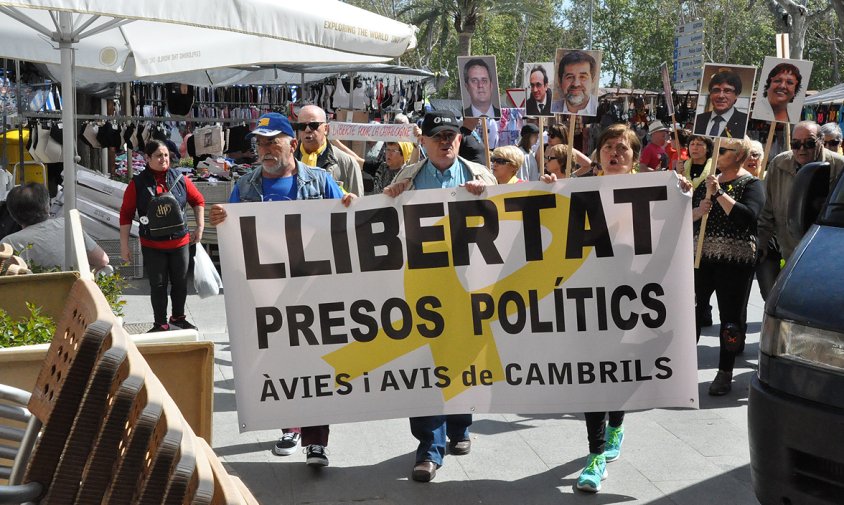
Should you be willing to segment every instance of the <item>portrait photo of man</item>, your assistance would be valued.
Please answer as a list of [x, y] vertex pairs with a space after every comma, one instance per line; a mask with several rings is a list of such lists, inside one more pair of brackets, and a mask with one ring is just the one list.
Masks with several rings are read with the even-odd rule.
[[697, 113], [694, 124], [694, 134], [712, 137], [721, 137], [742, 138], [745, 134], [747, 126], [750, 100], [753, 90], [753, 85], [755, 78], [755, 67], [747, 66], [712, 64], [705, 64], [704, 71], [698, 103]]
[[793, 124], [799, 122], [806, 95], [806, 91], [813, 64], [811, 61], [776, 58], [768, 56], [765, 60], [760, 73], [757, 96], [751, 117], [758, 120], [785, 122]]
[[556, 64], [555, 87], [553, 93], [555, 98], [552, 102], [551, 113], [574, 114], [588, 116], [597, 116], [598, 90], [600, 79], [601, 52], [565, 49], [556, 49]]
[[495, 56], [475, 56], [473, 57], [458, 57], [458, 66], [461, 70], [460, 74], [461, 94], [463, 105], [463, 117], [478, 117], [501, 118], [499, 90], [496, 68]]
[[525, 103], [526, 115], [531, 116], [553, 116], [551, 109], [551, 104], [553, 97], [551, 81], [549, 81], [549, 74], [553, 80], [554, 68], [553, 62], [544, 62], [542, 63], [525, 63], [524, 80], [526, 84], [526, 94], [527, 98]]

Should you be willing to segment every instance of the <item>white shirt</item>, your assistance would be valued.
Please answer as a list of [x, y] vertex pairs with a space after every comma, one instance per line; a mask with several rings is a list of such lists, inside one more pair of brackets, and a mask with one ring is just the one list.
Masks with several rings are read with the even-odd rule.
[[722, 114], [719, 114], [712, 110], [710, 119], [707, 124], [704, 134], [708, 135], [712, 128], [715, 123], [714, 118], [720, 115], [724, 120], [719, 122], [719, 128], [717, 136], [721, 136], [721, 135], [732, 116], [736, 108], [731, 107], [728, 111]]
[[497, 117], [494, 110], [494, 106], [491, 104], [485, 112], [478, 109], [472, 103], [471, 108], [472, 115], [468, 117], [481, 117], [486, 116], [490, 118]]
[[524, 155], [524, 161], [517, 174], [518, 178], [525, 181], [539, 181], [539, 174], [535, 157], [535, 151], [526, 152], [521, 148]]

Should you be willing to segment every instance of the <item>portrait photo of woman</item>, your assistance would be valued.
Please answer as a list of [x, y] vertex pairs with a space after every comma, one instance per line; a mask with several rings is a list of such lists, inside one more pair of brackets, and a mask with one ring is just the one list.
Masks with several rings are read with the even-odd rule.
[[770, 57], [766, 57], [760, 74], [759, 89], [757, 96], [752, 118], [761, 120], [791, 123], [795, 125], [800, 119], [800, 115], [805, 99], [805, 92], [812, 66], [812, 62], [803, 60], [790, 60]]

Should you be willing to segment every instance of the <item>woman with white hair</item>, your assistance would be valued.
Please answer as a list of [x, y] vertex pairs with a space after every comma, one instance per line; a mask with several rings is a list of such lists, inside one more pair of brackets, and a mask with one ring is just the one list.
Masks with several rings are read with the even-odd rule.
[[743, 164], [743, 168], [755, 177], [759, 177], [763, 165], [764, 151], [763, 145], [758, 140], [749, 140], [749, 147], [750, 149], [748, 155]]
[[824, 147], [829, 150], [842, 155], [842, 131], [840, 127], [837, 123], [831, 122], [823, 125], [820, 130], [823, 137]]

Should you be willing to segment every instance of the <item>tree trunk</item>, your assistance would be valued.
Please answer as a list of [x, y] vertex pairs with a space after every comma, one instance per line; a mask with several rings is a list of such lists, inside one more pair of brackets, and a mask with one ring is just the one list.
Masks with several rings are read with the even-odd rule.
[[[531, 20], [531, 16], [524, 16], [524, 25], [518, 42], [515, 61], [515, 66], [513, 74], [513, 82], [511, 82], [511, 86], [516, 87], [518, 82], [518, 76], [520, 75], [521, 57], [524, 45], [530, 24]], [[528, 83], [523, 83], [525, 88], [528, 88]]]
[[458, 39], [457, 56], [469, 56], [472, 54], [471, 50], [471, 46], [472, 38], [474, 33], [474, 29], [473, 31], [462, 31], [458, 33]]
[[[837, 37], [842, 40], [844, 40], [844, 0], [830, 0], [830, 3], [835, 12], [838, 23]], [[834, 40], [835, 36], [833, 36], [833, 57], [834, 55], [833, 79], [836, 83], [841, 82], [840, 75], [840, 64], [837, 56], [838, 42]]]

